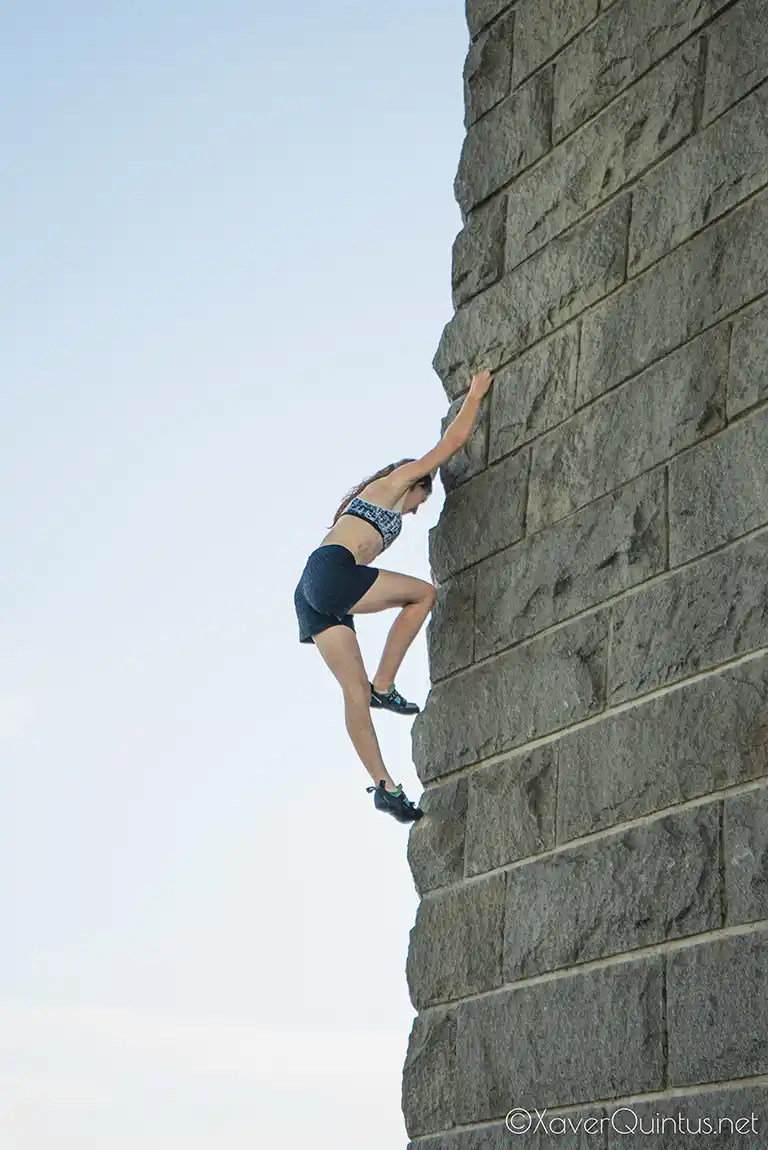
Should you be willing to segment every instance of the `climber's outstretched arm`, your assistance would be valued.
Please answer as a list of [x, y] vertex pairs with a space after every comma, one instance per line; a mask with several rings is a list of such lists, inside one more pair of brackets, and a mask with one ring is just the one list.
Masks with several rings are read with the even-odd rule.
[[490, 371], [482, 371], [473, 377], [469, 390], [460, 410], [453, 421], [446, 429], [439, 443], [420, 459], [410, 463], [404, 464], [392, 472], [382, 483], [386, 482], [395, 500], [423, 477], [434, 472], [448, 461], [470, 438], [482, 399], [488, 391], [492, 383], [492, 377]]

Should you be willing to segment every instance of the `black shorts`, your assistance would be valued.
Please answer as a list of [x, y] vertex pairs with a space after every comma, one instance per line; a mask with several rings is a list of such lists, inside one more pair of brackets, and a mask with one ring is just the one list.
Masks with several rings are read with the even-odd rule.
[[294, 601], [299, 627], [299, 641], [303, 643], [313, 642], [313, 636], [330, 627], [341, 624], [355, 630], [353, 618], [349, 611], [363, 596], [374, 583], [380, 571], [376, 568], [357, 564], [353, 553], [343, 545], [329, 544], [317, 548], [309, 557], [294, 594]]

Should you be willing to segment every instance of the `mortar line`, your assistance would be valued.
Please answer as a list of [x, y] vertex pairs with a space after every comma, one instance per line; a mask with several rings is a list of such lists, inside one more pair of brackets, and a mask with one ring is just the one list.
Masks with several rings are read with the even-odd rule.
[[744, 664], [754, 661], [760, 661], [768, 655], [768, 645], [757, 649], [705, 670], [696, 672], [680, 680], [637, 697], [614, 705], [596, 714], [533, 739], [458, 768], [454, 771], [444, 772], [427, 781], [426, 787], [434, 786], [444, 781], [451, 781], [469, 775], [475, 771], [515, 758], [527, 757], [535, 750], [633, 709], [651, 703], [657, 699], [692, 686], [701, 681], [733, 670]]
[[[729, 550], [749, 542], [768, 533], [768, 524], [764, 524], [725, 542], [676, 566], [663, 570], [643, 581], [621, 590], [596, 604], [592, 604], [575, 613], [515, 642], [498, 649], [478, 660], [468, 667], [461, 668], [432, 683], [433, 688], [472, 674], [478, 669], [509, 656], [511, 652], [525, 649], [578, 623], [604, 612], [625, 600], [677, 578], [682, 573]], [[650, 697], [658, 688], [645, 692], [633, 697], [637, 699]], [[474, 565], [455, 574], [462, 574], [478, 565]], [[722, 665], [726, 665], [727, 659], [722, 661]], [[674, 682], [685, 681], [685, 677]]]
[[[479, 884], [502, 873], [512, 872], [540, 862], [547, 862], [561, 855], [571, 854], [585, 847], [613, 838], [618, 838], [630, 831], [673, 817], [685, 811], [724, 803], [725, 799], [753, 792], [768, 791], [768, 774], [753, 779], [731, 784], [716, 791], [698, 795], [657, 809], [588, 833], [557, 843], [551, 848], [513, 860], [474, 875], [468, 875], [459, 881], [425, 891], [421, 897], [421, 902], [438, 901], [448, 892], [455, 892], [467, 886]], [[723, 922], [722, 929], [727, 925]]]
[[[492, 193], [473, 204], [467, 215], [483, 206], [500, 191], [508, 190], [521, 176], [533, 171], [544, 163], [551, 152], [563, 145], [574, 136], [585, 129], [622, 99], [653, 72], [657, 68], [677, 53], [681, 52], [698, 37], [703, 37], [705, 30], [738, 4], [742, 0], [731, 0], [731, 2], [701, 24], [684, 39], [655, 60], [650, 66], [593, 113], [570, 131], [558, 139], [547, 152], [507, 181]], [[513, 88], [505, 99], [516, 93], [552, 65], [557, 63], [559, 58], [572, 43], [583, 36], [604, 14], [606, 10], [602, 10], [591, 24], [586, 26], [556, 52], [539, 65]], [[705, 125], [708, 128], [765, 82], [764, 77], [748, 92]], [[682, 141], [658, 160], [644, 170], [643, 175], [671, 155], [696, 132], [692, 132]], [[485, 118], [492, 109], [473, 122], [473, 126]], [[508, 9], [498, 15], [503, 16]]]
[[643, 962], [654, 957], [660, 957], [745, 936], [765, 934], [768, 940], [768, 918], [747, 923], [704, 931], [681, 939], [671, 939], [591, 960], [502, 984], [490, 990], [470, 994], [459, 998], [447, 999], [421, 1007], [418, 1012], [421, 1017], [450, 1008], [495, 998], [547, 984], [576, 978], [614, 967]]
[[[531, 351], [539, 344], [578, 319], [582, 319], [607, 303], [656, 267], [696, 239], [710, 228], [722, 223], [737, 212], [745, 208], [768, 190], [768, 180], [747, 196], [688, 235], [657, 258], [630, 275], [622, 282], [579, 312], [565, 320], [499, 363], [492, 371], [496, 373]], [[671, 349], [666, 349], [616, 386], [620, 386], [628, 380], [638, 375], [679, 348], [683, 347], [764, 296], [764, 291], [740, 304], [737, 308], [707, 325]], [[565, 235], [605, 209], [620, 196], [629, 194], [637, 181], [632, 179], [613, 195], [551, 238], [548, 243]], [[517, 272], [519, 268], [548, 248], [547, 243], [512, 269], [506, 269], [503, 275], [484, 290], [488, 291]], [[466, 300], [459, 309], [454, 310], [454, 318], [465, 308], [484, 293], [480, 292]], [[443, 387], [451, 402], [465, 394], [468, 388], [464, 388], [454, 397], [450, 396], [443, 380]], [[609, 387], [602, 395], [614, 389]]]
[[[678, 1098], [692, 1098], [708, 1094], [724, 1094], [736, 1093], [754, 1087], [768, 1086], [768, 1075], [761, 1074], [731, 1079], [714, 1079], [707, 1082], [690, 1085], [676, 1085], [660, 1090], [583, 1100], [565, 1105], [541, 1108], [540, 1112], [555, 1116], [574, 1114], [583, 1110], [603, 1107], [611, 1109], [623, 1106], [648, 1104], [657, 1101], [669, 1101]], [[434, 1138], [444, 1138], [460, 1133], [486, 1130], [505, 1129], [504, 1117], [473, 1123], [459, 1124], [442, 1131], [411, 1137], [412, 1144], [427, 1143]], [[536, 1108], [531, 1107], [530, 1112], [534, 1114]]]
[[719, 819], [719, 858], [721, 905], [721, 924], [724, 928], [727, 924], [728, 907], [727, 888], [727, 873], [725, 853], [725, 806], [728, 795], [723, 795], [720, 802]]
[[490, 20], [478, 30], [474, 37], [469, 32], [468, 27], [469, 43], [470, 47], [495, 25], [501, 21], [511, 11], [516, 11], [520, 0], [509, 0], [508, 4]]
[[664, 466], [664, 523], [665, 537], [664, 550], [665, 554], [664, 559], [664, 570], [669, 571], [672, 569], [670, 563], [671, 537], [670, 512], [670, 466], [668, 461]]
[[[739, 306], [731, 312], [687, 338], [682, 342], [670, 349], [664, 351], [630, 375], [588, 399], [563, 418], [543, 429], [538, 433], [516, 445], [511, 451], [504, 453], [486, 465], [485, 470], [513, 457], [520, 453], [524, 448], [535, 444], [551, 435], [588, 410], [604, 401], [606, 397], [626, 388], [631, 384], [666, 360], [679, 353], [685, 348], [715, 329], [730, 325], [757, 304], [768, 299], [768, 291], [764, 291]], [[581, 356], [581, 330], [586, 314], [591, 308], [600, 306], [610, 296], [605, 296], [573, 320], [569, 320], [493, 370], [494, 376], [505, 370], [537, 348], [541, 344], [563, 331], [572, 323], [579, 327], [578, 339], [579, 347], [579, 367]], [[762, 400], [741, 412], [725, 425], [728, 426], [764, 405], [768, 400]], [[679, 450], [678, 455], [693, 449], [720, 432], [716, 431], [702, 437], [692, 444]], [[561, 522], [605, 496], [597, 496], [588, 503], [570, 512], [557, 522]], [[465, 389], [452, 399], [448, 396], [451, 406], [467, 394], [469, 389]], [[610, 490], [618, 490], [640, 477], [636, 475]], [[659, 463], [639, 474], [648, 474], [665, 461]], [[472, 476], [454, 486], [459, 487], [477, 477]], [[622, 285], [616, 290], [620, 291], [626, 285]], [[489, 437], [491, 428], [489, 419]], [[539, 530], [545, 530], [549, 524]]]

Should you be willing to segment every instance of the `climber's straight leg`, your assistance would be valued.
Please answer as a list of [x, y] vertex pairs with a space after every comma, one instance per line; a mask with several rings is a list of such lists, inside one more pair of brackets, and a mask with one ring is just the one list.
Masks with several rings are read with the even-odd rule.
[[346, 728], [357, 753], [376, 786], [383, 779], [386, 790], [394, 791], [396, 787], [384, 764], [379, 744], [370, 713], [371, 689], [355, 633], [347, 626], [339, 625], [327, 629], [314, 636], [314, 641], [323, 658], [340, 684], [344, 697]]
[[386, 692], [391, 688], [406, 653], [433, 608], [438, 593], [432, 583], [398, 573], [381, 570], [377, 579], [369, 591], [349, 610], [353, 614], [372, 613], [398, 606], [402, 608], [390, 629], [377, 671], [372, 681], [377, 691]]

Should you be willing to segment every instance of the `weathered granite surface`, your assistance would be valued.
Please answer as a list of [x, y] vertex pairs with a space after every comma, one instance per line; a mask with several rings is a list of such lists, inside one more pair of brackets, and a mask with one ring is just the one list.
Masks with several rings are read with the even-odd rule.
[[681, 1085], [768, 1073], [768, 996], [765, 992], [768, 978], [768, 934], [762, 930], [752, 934], [710, 942], [678, 951], [669, 956], [667, 972], [667, 1008], [669, 1024], [669, 1084]]
[[[463, 225], [453, 244], [453, 314], [433, 361], [454, 414], [475, 370], [490, 368], [496, 376], [471, 442], [442, 472], [447, 501], [431, 539], [430, 559], [439, 594], [428, 632], [432, 690], [413, 726], [413, 751], [427, 816], [410, 831], [409, 857], [421, 903], [411, 940], [407, 974], [417, 1018], [405, 1067], [404, 1106], [412, 1150], [502, 1150], [520, 1138], [503, 1124], [513, 1107], [537, 1108], [578, 1123], [556, 1133], [570, 1147], [617, 1150], [629, 1116], [659, 1125], [647, 1141], [665, 1150], [697, 1136], [670, 1128], [670, 1119], [757, 1118], [762, 1127], [746, 1136], [750, 1146], [768, 1146], [768, 1052], [768, 355], [768, 6], [763, 0], [467, 0], [466, 135], [455, 186]], [[538, 1128], [523, 1137], [541, 1150], [556, 1138]], [[746, 1134], [700, 1131], [713, 1147]]]
[[557, 753], [558, 785], [557, 839], [560, 843], [768, 774], [768, 657], [761, 656], [605, 718], [600, 724], [568, 733], [554, 744]]

